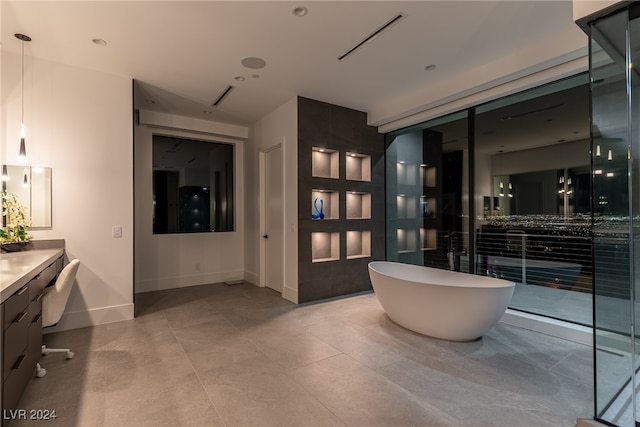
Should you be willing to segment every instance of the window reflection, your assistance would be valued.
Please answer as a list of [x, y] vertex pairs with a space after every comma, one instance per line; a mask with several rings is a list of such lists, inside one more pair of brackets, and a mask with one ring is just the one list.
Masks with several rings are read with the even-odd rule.
[[153, 135], [153, 234], [212, 232], [234, 231], [234, 162], [233, 145], [165, 136]]
[[[592, 257], [590, 124], [588, 77], [585, 73], [388, 134], [386, 138], [387, 232], [387, 259], [402, 262], [505, 278], [517, 282], [511, 308], [585, 324], [591, 324]], [[619, 150], [612, 141], [601, 143], [601, 176], [615, 187], [619, 169], [614, 168]], [[623, 200], [603, 200], [601, 209], [605, 211]], [[556, 304], [565, 298], [571, 301], [568, 305]]]

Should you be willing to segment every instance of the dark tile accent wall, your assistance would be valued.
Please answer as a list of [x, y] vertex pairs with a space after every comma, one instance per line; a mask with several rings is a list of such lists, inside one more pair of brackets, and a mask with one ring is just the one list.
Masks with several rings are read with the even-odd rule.
[[[366, 125], [366, 113], [306, 98], [298, 97], [298, 201], [299, 245], [298, 299], [300, 303], [355, 293], [371, 289], [367, 266], [370, 261], [385, 259], [385, 208], [384, 185], [385, 176], [384, 153], [384, 138], [375, 127]], [[340, 256], [338, 260], [312, 263], [312, 236], [313, 232], [332, 232], [339, 233]], [[312, 177], [312, 147], [319, 147], [339, 151], [339, 179]], [[337, 191], [339, 202], [339, 219], [315, 220], [311, 219], [313, 189]], [[369, 156], [371, 160], [371, 182], [346, 180], [346, 152], [354, 152]], [[348, 191], [371, 193], [371, 219], [347, 219], [346, 195]], [[371, 257], [347, 259], [347, 231], [371, 231]]]

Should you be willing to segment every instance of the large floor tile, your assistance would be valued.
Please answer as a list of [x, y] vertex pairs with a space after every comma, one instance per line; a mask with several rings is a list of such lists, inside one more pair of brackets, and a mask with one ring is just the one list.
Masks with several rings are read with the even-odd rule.
[[106, 413], [105, 426], [150, 426], [157, 427], [192, 426], [196, 427], [207, 426], [223, 426], [217, 412], [212, 404], [198, 379], [193, 375], [184, 378], [171, 384], [171, 387], [157, 388], [150, 386], [135, 393], [120, 394], [107, 393]]
[[[391, 322], [372, 293], [295, 306], [272, 291], [245, 283], [237, 286], [215, 284], [136, 295], [136, 319], [95, 327], [45, 335], [46, 344], [72, 348], [77, 356], [67, 361], [61, 353], [41, 358], [49, 372], [46, 377], [31, 381], [20, 404], [22, 408], [56, 409], [59, 418], [46, 425], [75, 426], [260, 426], [461, 426], [574, 426], [576, 418], [589, 418], [593, 409], [591, 348], [500, 323], [481, 339], [463, 344], [426, 337]], [[22, 422], [11, 425], [37, 425]]]
[[342, 422], [316, 399], [288, 376], [284, 369], [275, 363], [263, 358], [255, 358], [209, 371], [200, 375], [206, 390], [224, 422], [228, 426], [345, 426]]
[[455, 425], [455, 420], [445, 413], [435, 408], [428, 408], [413, 395], [376, 372], [367, 368], [346, 355], [340, 355], [296, 369], [291, 372], [296, 381], [306, 389], [349, 426], [442, 426]]
[[175, 337], [182, 347], [187, 353], [191, 353], [212, 347], [223, 345], [226, 341], [235, 339], [242, 336], [241, 332], [236, 329], [230, 322], [222, 318], [218, 320], [178, 329], [172, 331]]
[[254, 344], [270, 359], [287, 369], [291, 369], [321, 360], [335, 355], [342, 352], [325, 342], [306, 332], [295, 330], [277, 329], [268, 334], [263, 331], [246, 334], [244, 335]]
[[166, 310], [164, 310], [164, 314], [169, 324], [172, 328], [182, 328], [197, 325], [204, 323], [224, 321], [224, 317], [217, 311], [212, 309], [211, 306], [202, 300], [194, 300]]
[[452, 372], [444, 372], [430, 368], [409, 360], [405, 360], [385, 367], [378, 371], [396, 384], [411, 392], [417, 399], [443, 411], [455, 419], [454, 425], [463, 426], [520, 426], [524, 427], [533, 426], [570, 426], [562, 416], [548, 411], [545, 416], [540, 416], [541, 402], [533, 399], [529, 396], [520, 396], [515, 393], [508, 393], [489, 384], [482, 384], [464, 379]]
[[392, 348], [379, 343], [367, 336], [366, 331], [361, 328], [355, 326], [345, 325], [338, 327], [332, 324], [327, 325], [319, 323], [316, 323], [306, 328], [307, 332], [358, 361], [366, 366], [375, 369], [401, 360], [403, 357]]

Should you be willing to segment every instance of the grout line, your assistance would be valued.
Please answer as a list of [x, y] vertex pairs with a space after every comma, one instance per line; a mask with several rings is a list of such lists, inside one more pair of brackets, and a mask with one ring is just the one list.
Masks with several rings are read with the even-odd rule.
[[166, 316], [164, 310], [162, 310], [163, 315], [164, 315], [171, 333], [181, 349], [183, 354], [186, 359], [199, 382], [203, 392], [204, 392], [223, 426], [227, 427], [227, 424], [221, 415], [215, 403], [212, 399], [205, 386], [201, 377], [198, 372], [195, 368], [184, 347], [178, 338], [173, 327]]

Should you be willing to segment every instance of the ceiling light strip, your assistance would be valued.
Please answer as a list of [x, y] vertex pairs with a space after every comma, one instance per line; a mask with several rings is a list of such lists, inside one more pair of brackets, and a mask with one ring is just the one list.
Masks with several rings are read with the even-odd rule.
[[504, 121], [522, 117], [546, 111], [564, 106], [564, 103], [559, 103], [561, 104], [557, 104], [550, 106], [522, 113], [501, 118]]
[[230, 85], [224, 90], [221, 94], [211, 105], [213, 107], [217, 107], [231, 92], [235, 87]]
[[402, 13], [398, 13], [397, 15], [383, 25], [361, 41], [352, 48], [337, 58], [339, 61], [343, 61], [357, 50], [375, 38], [383, 32], [387, 30], [392, 26], [404, 19], [406, 15]]

